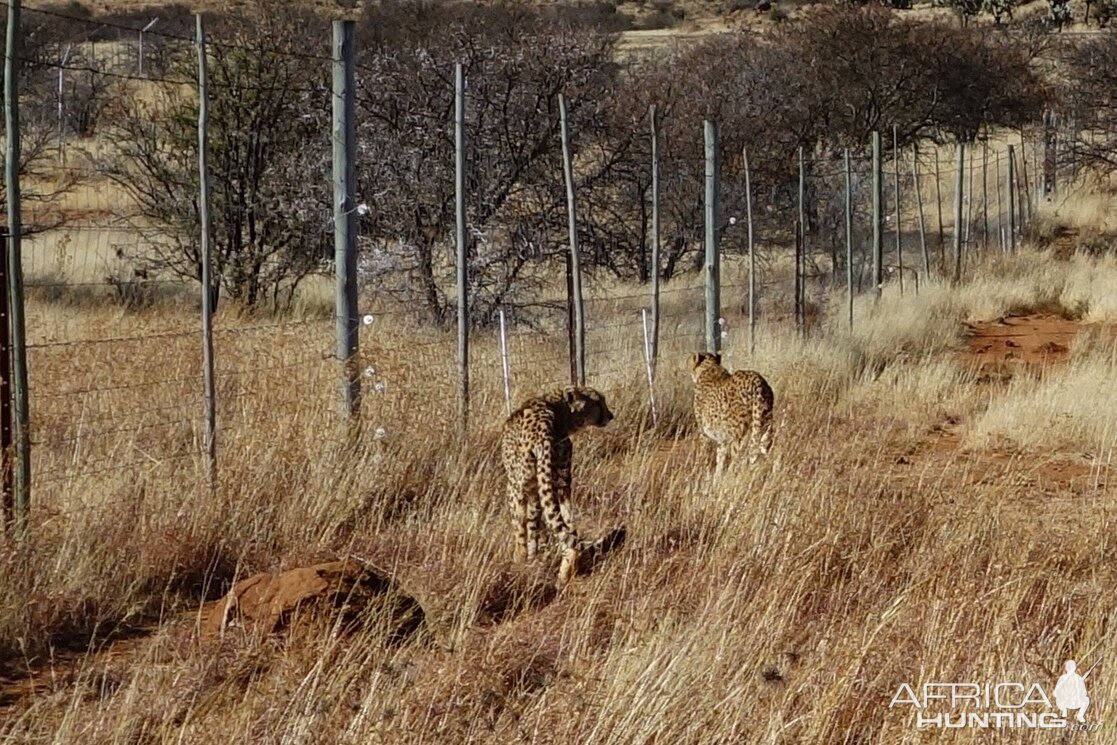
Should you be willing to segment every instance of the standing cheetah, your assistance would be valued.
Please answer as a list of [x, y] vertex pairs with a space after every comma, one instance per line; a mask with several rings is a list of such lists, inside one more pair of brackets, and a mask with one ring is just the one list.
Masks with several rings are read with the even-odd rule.
[[505, 421], [502, 437], [502, 459], [507, 481], [507, 495], [512, 512], [516, 533], [515, 553], [518, 560], [531, 560], [537, 552], [541, 512], [549, 529], [559, 540], [563, 553], [559, 577], [560, 584], [567, 582], [576, 569], [581, 555], [588, 547], [579, 539], [570, 519], [567, 504], [571, 490], [571, 470], [573, 450], [570, 435], [588, 426], [604, 427], [614, 418], [602, 394], [592, 388], [569, 386], [526, 401]]
[[717, 461], [715, 478], [723, 473], [730, 449], [735, 460], [747, 434], [750, 463], [756, 462], [757, 451], [766, 455], [771, 447], [772, 429], [773, 392], [767, 381], [756, 371], [738, 370], [731, 374], [721, 364], [720, 354], [698, 352], [690, 355], [689, 366], [695, 384], [694, 414], [702, 433], [717, 444]]

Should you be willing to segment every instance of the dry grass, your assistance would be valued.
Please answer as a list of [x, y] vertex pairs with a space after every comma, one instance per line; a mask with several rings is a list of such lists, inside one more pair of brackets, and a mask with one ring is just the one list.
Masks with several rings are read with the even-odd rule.
[[[495, 445], [504, 406], [497, 343], [487, 336], [474, 344], [474, 427], [463, 441], [454, 430], [453, 340], [384, 314], [362, 334], [365, 364], [386, 388], [365, 398], [361, 444], [350, 448], [335, 422], [330, 323], [311, 319], [255, 330], [251, 320], [225, 319], [218, 332], [221, 479], [213, 496], [206, 490], [198, 453], [198, 353], [193, 311], [68, 310], [36, 302], [29, 323], [34, 331], [69, 323], [65, 338], [98, 337], [125, 324], [131, 334], [182, 332], [150, 342], [43, 347], [32, 352], [37, 489], [31, 541], [0, 552], [0, 674], [12, 678], [57, 659], [56, 674], [37, 677], [41, 689], [2, 710], [0, 739], [15, 742], [751, 742], [923, 742], [907, 715], [887, 708], [898, 683], [1019, 677], [1053, 683], [1061, 660], [1105, 655], [1117, 592], [1112, 491], [1103, 485], [1114, 450], [1114, 346], [1101, 339], [1079, 343], [1067, 367], [990, 390], [958, 359], [963, 322], [1057, 302], [1091, 320], [1112, 321], [1113, 261], [1026, 254], [982, 265], [978, 279], [956, 290], [933, 282], [901, 299], [890, 285], [879, 309], [859, 300], [855, 329], [846, 331], [840, 310], [805, 341], [778, 324], [764, 324], [752, 361], [739, 318], [730, 317], [729, 362], [763, 370], [778, 393], [774, 457], [715, 486], [706, 480], [712, 455], [692, 431], [683, 356], [701, 342], [696, 315], [665, 337], [658, 386], [659, 428], [650, 427], [639, 331], [624, 300], [615, 321], [590, 332], [592, 383], [606, 391], [619, 420], [578, 441], [575, 518], [590, 535], [626, 523], [630, 542], [599, 569], [546, 603], [551, 568], [513, 565]], [[357, 636], [301, 636], [259, 643], [197, 641], [191, 633], [192, 612], [238, 576], [350, 553], [390, 568], [431, 615], [431, 639], [388, 649], [375, 623]], [[511, 343], [515, 398], [565, 377], [563, 339], [523, 332]], [[1089, 448], [1093, 475], [1038, 493], [1029, 480], [1050, 462], [1078, 458]], [[946, 420], [966, 422], [966, 447], [927, 450], [932, 432]], [[1104, 668], [1089, 687], [1107, 731], [1117, 684]], [[116, 653], [81, 654], [157, 621], [163, 626], [140, 642], [115, 642]]]

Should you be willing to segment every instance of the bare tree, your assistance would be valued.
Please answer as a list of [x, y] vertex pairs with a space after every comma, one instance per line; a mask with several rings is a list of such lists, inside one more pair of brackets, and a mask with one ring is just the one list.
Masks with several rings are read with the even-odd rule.
[[[367, 19], [358, 95], [359, 176], [369, 211], [362, 221], [369, 269], [384, 280], [377, 285], [421, 306], [433, 323], [446, 323], [452, 311], [446, 295], [454, 271], [450, 251], [454, 219], [453, 67], [462, 62], [467, 80], [467, 182], [472, 316], [481, 324], [493, 320], [499, 306], [532, 303], [539, 268], [562, 251], [564, 217], [557, 98], [565, 94], [577, 146], [588, 142], [603, 107], [613, 73], [613, 37], [548, 18], [536, 10], [507, 6], [456, 6], [434, 26], [424, 23], [429, 7], [421, 2], [392, 7], [386, 20], [376, 8]], [[600, 170], [590, 157], [579, 171], [581, 179], [593, 178]], [[408, 30], [388, 35], [394, 21]]]
[[[654, 102], [660, 119], [663, 237], [661, 274], [668, 277], [701, 261], [703, 170], [702, 119], [719, 122], [722, 154], [722, 213], [726, 218], [744, 213], [741, 149], [749, 149], [756, 221], [766, 235], [790, 239], [788, 214], [797, 200], [797, 150], [803, 148], [809, 159], [833, 160], [829, 181], [808, 166], [808, 233], [844, 224], [844, 197], [837, 171], [838, 153], [847, 146], [856, 156], [865, 154], [872, 131], [888, 131], [896, 124], [901, 147], [920, 138], [971, 140], [989, 125], [1017, 126], [1038, 116], [1047, 98], [1025, 53], [978, 29], [962, 29], [951, 24], [910, 22], [881, 6], [820, 8], [802, 21], [782, 27], [767, 37], [749, 33], [725, 35], [629, 66], [611, 100], [610, 134], [603, 147], [620, 155], [584, 217], [591, 243], [597, 240], [611, 270], [622, 276], [645, 276], [649, 147], [645, 113]], [[744, 230], [724, 229], [722, 241], [726, 251], [744, 250]]]
[[1074, 111], [1078, 123], [1073, 155], [1084, 165], [1105, 174], [1117, 173], [1117, 144], [1111, 134], [1117, 130], [1117, 98], [1114, 94], [1117, 89], [1117, 31], [1108, 29], [1076, 44], [1068, 53], [1069, 70], [1066, 77], [1065, 104]]
[[[24, 234], [32, 234], [60, 227], [66, 221], [58, 203], [60, 198], [69, 192], [83, 180], [79, 169], [58, 169], [57, 106], [57, 80], [60, 43], [65, 37], [60, 29], [47, 18], [30, 13], [25, 21], [21, 38], [20, 108], [21, 114], [21, 145], [20, 160], [21, 194], [24, 205]], [[5, 184], [0, 183], [0, 209], [6, 208], [7, 197]], [[5, 153], [0, 151], [0, 168], [5, 163]]]
[[[252, 26], [234, 22], [212, 24], [209, 63], [211, 212], [214, 304], [222, 291], [251, 309], [266, 301], [281, 305], [289, 304], [299, 283], [322, 265], [332, 248], [331, 201], [329, 192], [330, 146], [329, 64], [305, 60], [305, 50], [320, 48], [327, 37], [323, 25], [309, 16], [288, 13], [263, 15]], [[195, 75], [195, 55], [188, 43], [168, 59], [166, 76], [156, 82], [158, 96], [124, 96], [116, 102], [105, 136], [110, 148], [101, 165], [105, 174], [128, 193], [134, 203], [122, 213], [149, 237], [147, 254], [132, 259], [143, 268], [184, 278], [200, 279], [197, 153]]]

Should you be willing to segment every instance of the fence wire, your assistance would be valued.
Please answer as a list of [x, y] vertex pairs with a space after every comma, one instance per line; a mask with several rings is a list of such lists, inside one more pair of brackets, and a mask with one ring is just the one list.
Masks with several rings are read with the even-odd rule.
[[[55, 10], [25, 9], [31, 27], [24, 50], [24, 252], [35, 502], [75, 506], [101, 482], [122, 493], [146, 478], [174, 478], [186, 489], [203, 486], [202, 347], [195, 222], [197, 218], [196, 81], [182, 66], [196, 52], [190, 34], [66, 16]], [[240, 244], [256, 265], [224, 254], [219, 263], [230, 283], [221, 289], [214, 343], [219, 450], [243, 458], [266, 442], [279, 447], [295, 426], [326, 433], [337, 420], [337, 392], [343, 369], [335, 359], [331, 165], [312, 154], [330, 152], [328, 56], [276, 48], [262, 53], [292, 59], [312, 71], [293, 80], [237, 80], [214, 75], [211, 118], [235, 122], [243, 96], [291, 96], [301, 106], [307, 157], [286, 162], [289, 178], [260, 196], [277, 212], [290, 212], [293, 228], [318, 251], [312, 265], [279, 268], [284, 252], [253, 256], [251, 239]], [[1005, 250], [1008, 192], [1016, 193], [1018, 217], [1030, 216], [1051, 187], [1079, 177], [1074, 145], [1084, 137], [1072, 121], [1061, 119], [1051, 155], [1037, 150], [1038, 127], [1014, 140], [1018, 183], [1007, 183], [1007, 142], [971, 146], [960, 170], [949, 148], [892, 149], [883, 137], [881, 238], [888, 288], [946, 269], [957, 230], [967, 261], [984, 251]], [[457, 364], [452, 319], [389, 284], [377, 270], [404, 237], [362, 234], [359, 365], [367, 430], [386, 438], [415, 418], [456, 428]], [[873, 165], [869, 157], [826, 156], [810, 156], [804, 170], [803, 293], [809, 311], [843, 297], [847, 255], [852, 256], [855, 293], [872, 289]], [[546, 388], [570, 382], [569, 316], [564, 293], [540, 280], [540, 286], [499, 304], [509, 317], [507, 347], [512, 405]], [[642, 313], [653, 305], [649, 292], [618, 292], [590, 283], [586, 303], [586, 366], [591, 383], [609, 391], [643, 390], [645, 327]], [[705, 292], [688, 269], [699, 243], [693, 236], [680, 243], [686, 251], [660, 296], [659, 367], [663, 375], [679, 374], [687, 354], [705, 347]], [[763, 216], [759, 200], [754, 234], [760, 323], [789, 324], [794, 318], [794, 226], [799, 212]], [[748, 328], [747, 216], [734, 213], [719, 228], [725, 264], [720, 290], [723, 332]], [[500, 338], [492, 323], [473, 332], [474, 417], [491, 425], [505, 414]], [[145, 113], [160, 107], [177, 107], [181, 152], [152, 137]], [[261, 287], [237, 274], [250, 269], [265, 275], [278, 268], [295, 272], [297, 289], [278, 279]], [[560, 273], [553, 251], [529, 267], [546, 265], [553, 281]], [[239, 45], [215, 38], [212, 54], [245, 51]], [[475, 235], [479, 252], [512, 237]], [[563, 246], [563, 236], [526, 237], [524, 243]], [[256, 312], [242, 318], [234, 304], [253, 299]], [[954, 219], [958, 184], [963, 184], [962, 223]], [[66, 34], [48, 34], [50, 20], [66, 20]], [[445, 118], [423, 124], [445, 133], [453, 121]], [[735, 173], [723, 177], [723, 188], [741, 190]], [[451, 236], [451, 219], [444, 216], [436, 231]], [[628, 232], [643, 236], [643, 223]]]

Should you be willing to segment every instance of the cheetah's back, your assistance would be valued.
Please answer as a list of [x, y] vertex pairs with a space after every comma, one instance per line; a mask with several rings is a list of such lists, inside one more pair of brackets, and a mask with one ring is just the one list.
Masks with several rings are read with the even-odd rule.
[[697, 385], [695, 392], [695, 415], [699, 425], [705, 435], [716, 441], [726, 443], [740, 443], [755, 431], [757, 438], [770, 430], [774, 398], [773, 390], [762, 374], [749, 370], [738, 370], [731, 374], [712, 380], [704, 380]]

